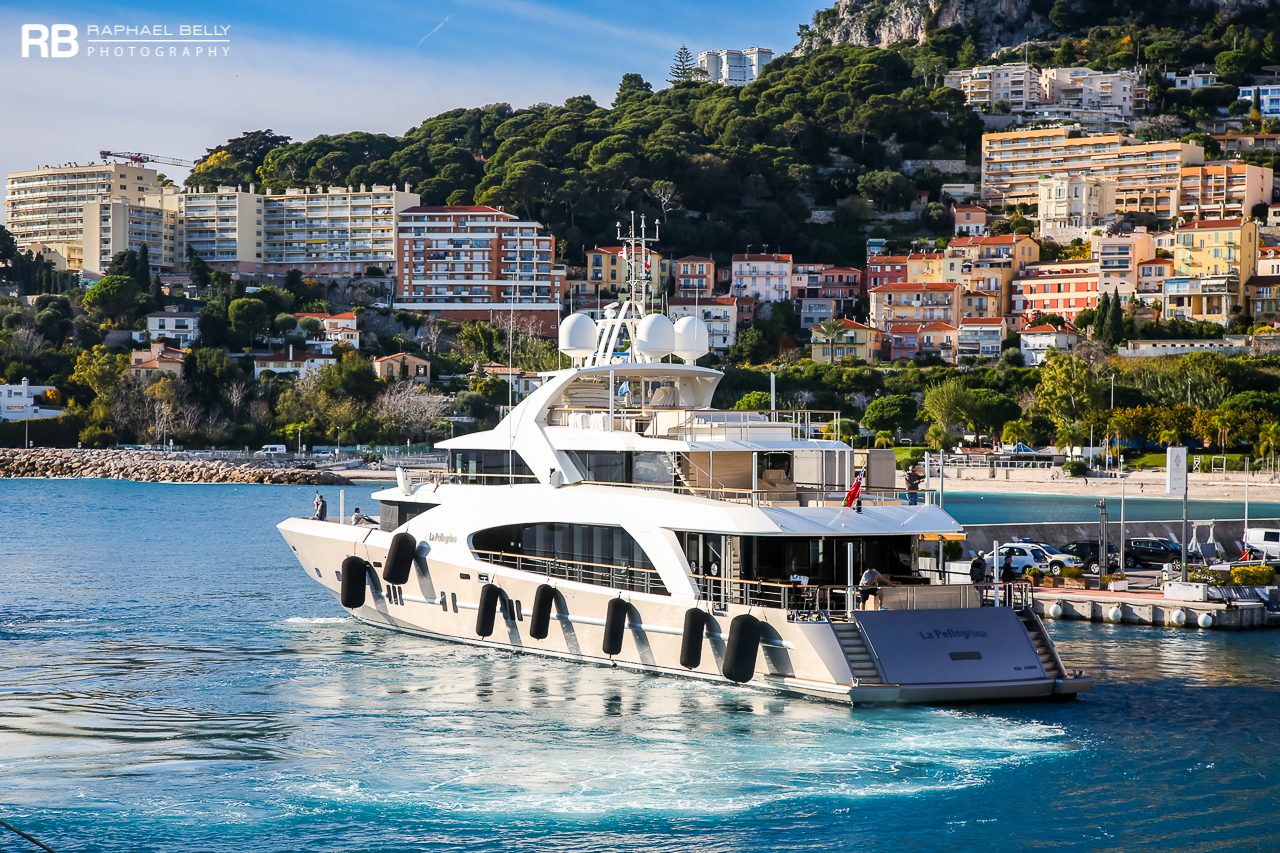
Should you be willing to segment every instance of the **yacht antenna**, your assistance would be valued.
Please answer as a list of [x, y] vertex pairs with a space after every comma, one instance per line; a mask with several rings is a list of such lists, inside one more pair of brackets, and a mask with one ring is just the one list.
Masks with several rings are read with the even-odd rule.
[[587, 366], [601, 366], [613, 363], [617, 360], [617, 350], [625, 337], [629, 351], [625, 360], [636, 361], [653, 360], [638, 350], [635, 344], [637, 327], [649, 308], [649, 290], [653, 277], [651, 244], [658, 240], [658, 223], [650, 223], [644, 215], [638, 216], [633, 212], [625, 233], [621, 222], [616, 223], [617, 235], [620, 245], [618, 253], [625, 266], [625, 296], [620, 288], [618, 301], [605, 309], [605, 317], [597, 331], [597, 344], [594, 354], [587, 359]]

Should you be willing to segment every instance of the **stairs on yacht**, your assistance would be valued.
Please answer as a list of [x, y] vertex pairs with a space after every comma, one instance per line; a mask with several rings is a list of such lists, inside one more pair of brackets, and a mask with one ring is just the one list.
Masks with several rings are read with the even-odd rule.
[[1067, 678], [1067, 673], [1039, 617], [1030, 608], [1020, 612], [1020, 617], [1032, 641], [1044, 670], [1047, 675], [1052, 678]]
[[884, 684], [884, 680], [866, 643], [859, 626], [854, 622], [832, 622], [831, 625], [850, 668], [852, 676], [856, 684]]

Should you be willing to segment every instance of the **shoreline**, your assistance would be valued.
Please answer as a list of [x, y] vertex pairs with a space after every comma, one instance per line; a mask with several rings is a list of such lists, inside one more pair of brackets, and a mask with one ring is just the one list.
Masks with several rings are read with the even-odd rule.
[[[1025, 495], [1120, 498], [1122, 491], [1126, 498], [1180, 501], [1181, 495], [1166, 495], [1164, 473], [1160, 471], [1131, 472], [1122, 477], [1061, 478], [1053, 481], [1042, 476], [1028, 477], [1033, 472], [1014, 469], [1010, 477], [989, 477], [987, 469], [980, 469], [980, 477], [971, 470], [963, 471], [971, 476], [956, 476], [949, 470], [945, 479], [945, 492], [1002, 495], [1021, 494]], [[1242, 472], [1188, 474], [1188, 499], [1192, 501], [1214, 500], [1221, 501], [1242, 501], [1244, 497], [1244, 476]], [[1249, 501], [1280, 503], [1280, 481], [1268, 475], [1251, 474], [1248, 483]], [[937, 490], [937, 477], [930, 487]]]
[[0, 479], [107, 479], [177, 484], [299, 485], [316, 486], [340, 486], [352, 484], [348, 478], [328, 470], [276, 467], [202, 459], [190, 459], [179, 453], [94, 449], [30, 448], [26, 449], [0, 448]]

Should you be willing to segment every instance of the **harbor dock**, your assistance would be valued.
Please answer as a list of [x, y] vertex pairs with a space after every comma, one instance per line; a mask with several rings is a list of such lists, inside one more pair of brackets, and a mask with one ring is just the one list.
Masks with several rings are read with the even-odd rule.
[[1271, 614], [1262, 600], [1224, 600], [1190, 601], [1169, 598], [1159, 590], [1114, 591], [1097, 589], [1035, 588], [1034, 593], [1034, 609], [1042, 618], [1153, 626], [1235, 630], [1280, 627], [1280, 614]]

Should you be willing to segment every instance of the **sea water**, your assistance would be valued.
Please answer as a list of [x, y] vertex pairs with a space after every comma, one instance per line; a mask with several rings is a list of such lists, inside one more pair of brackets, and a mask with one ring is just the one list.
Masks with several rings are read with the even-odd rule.
[[[392, 633], [357, 623], [303, 573], [273, 527], [282, 516], [310, 514], [314, 488], [137, 484], [111, 481], [0, 481], [0, 816], [60, 851], [538, 849], [727, 850], [1219, 848], [1280, 848], [1280, 775], [1275, 728], [1280, 709], [1279, 632], [1232, 633], [1051, 622], [1067, 666], [1087, 670], [1099, 686], [1077, 702], [934, 708], [858, 708], [473, 648]], [[370, 509], [367, 487], [346, 489], [346, 508]], [[0, 829], [0, 851], [32, 849]], [[324, 489], [333, 513], [337, 490]]]

